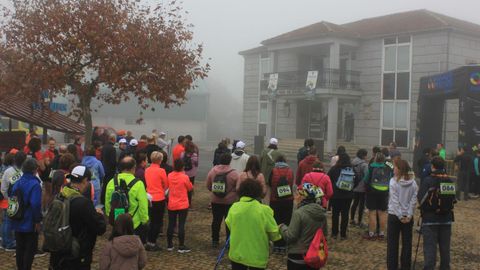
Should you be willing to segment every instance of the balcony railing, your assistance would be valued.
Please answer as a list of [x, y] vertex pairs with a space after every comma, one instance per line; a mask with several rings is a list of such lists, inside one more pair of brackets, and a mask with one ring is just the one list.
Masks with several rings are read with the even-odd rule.
[[[360, 88], [359, 78], [360, 72], [356, 71], [333, 69], [324, 69], [318, 71], [318, 75], [317, 79], [316, 88], [340, 89], [349, 90], [359, 90]], [[288, 72], [278, 72], [278, 77], [277, 90], [295, 90], [300, 91], [306, 89], [306, 84], [308, 73], [308, 71], [292, 71]], [[265, 74], [265, 80], [261, 80], [261, 90], [268, 90], [269, 74]]]

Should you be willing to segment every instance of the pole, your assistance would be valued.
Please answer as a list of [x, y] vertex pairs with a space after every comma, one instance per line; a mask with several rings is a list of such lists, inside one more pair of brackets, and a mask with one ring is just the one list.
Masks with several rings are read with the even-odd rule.
[[217, 258], [216, 263], [214, 269], [215, 270], [217, 269], [225, 253], [225, 252], [229, 245], [230, 237], [231, 236], [229, 236], [226, 241], [225, 245], [221, 251], [218, 257]]
[[416, 249], [412, 270], [415, 270], [416, 266], [417, 257], [419, 249], [420, 241], [422, 233], [422, 231], [423, 219], [420, 223], [421, 217], [417, 223], [417, 227], [419, 224], [420, 228], [418, 232], [418, 237]]

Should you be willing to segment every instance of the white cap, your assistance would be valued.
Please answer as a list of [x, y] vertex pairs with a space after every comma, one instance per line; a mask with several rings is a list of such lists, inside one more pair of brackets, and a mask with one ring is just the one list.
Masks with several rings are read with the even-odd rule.
[[77, 177], [82, 177], [84, 176], [86, 171], [86, 167], [84, 166], [77, 166], [72, 170], [71, 175], [73, 175]]
[[274, 145], [278, 145], [278, 139], [274, 138], [271, 138], [269, 142], [269, 144]]
[[137, 146], [138, 145], [138, 141], [136, 139], [132, 139], [131, 141], [130, 139], [130, 146]]
[[236, 144], [236, 148], [241, 148], [241, 149], [245, 148], [246, 144], [242, 141], [238, 141]]
[[127, 140], [124, 138], [123, 138], [119, 140], [119, 144], [127, 144]]
[[163, 136], [167, 134], [164, 132], [160, 132], [160, 134], [158, 135]]

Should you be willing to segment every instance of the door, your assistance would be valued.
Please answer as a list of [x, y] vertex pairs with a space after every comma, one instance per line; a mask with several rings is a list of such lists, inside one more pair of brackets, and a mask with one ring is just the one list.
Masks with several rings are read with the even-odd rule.
[[308, 137], [308, 124], [309, 114], [308, 101], [304, 100], [298, 100], [297, 103], [297, 107], [296, 128], [296, 138], [299, 139], [304, 139]]

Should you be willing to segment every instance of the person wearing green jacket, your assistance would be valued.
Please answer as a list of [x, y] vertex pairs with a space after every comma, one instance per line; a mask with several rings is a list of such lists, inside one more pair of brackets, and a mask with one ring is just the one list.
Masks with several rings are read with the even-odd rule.
[[445, 161], [446, 157], [446, 151], [443, 144], [442, 143], [438, 143], [437, 146], [437, 150], [439, 154], [439, 156], [443, 158]]
[[273, 210], [268, 206], [263, 204], [259, 201], [263, 194], [262, 185], [257, 181], [249, 178], [243, 181], [240, 186], [238, 192], [241, 201], [232, 204], [225, 222], [230, 231], [230, 245], [229, 256], [232, 266], [232, 270], [250, 270], [264, 269], [267, 267], [269, 256], [269, 241], [276, 241], [281, 239], [278, 226], [274, 219]]
[[[273, 169], [275, 166], [275, 161], [276, 161], [278, 157], [283, 155], [278, 149], [278, 139], [274, 138], [271, 138], [269, 142], [269, 146], [261, 152], [260, 159], [259, 158], [261, 172], [264, 176], [266, 180], [270, 179], [271, 174]], [[270, 193], [270, 189], [268, 187], [267, 189], [267, 194], [265, 197], [264, 203], [269, 204]]]
[[310, 183], [305, 183], [299, 187], [298, 194], [294, 197], [299, 206], [294, 211], [289, 226], [280, 223], [280, 232], [283, 239], [287, 242], [288, 248], [288, 259], [287, 266], [289, 270], [303, 269], [308, 270], [313, 269], [306, 265], [303, 260], [303, 257], [306, 253], [318, 229], [322, 229], [326, 238], [328, 232], [327, 227], [326, 211], [321, 205], [321, 199], [323, 196], [323, 191], [318, 187]]
[[[128, 214], [129, 212], [132, 216], [134, 225], [135, 234], [138, 235], [144, 244], [146, 243], [147, 229], [147, 224], [149, 220], [148, 211], [148, 202], [146, 190], [143, 182], [139, 180], [131, 188], [128, 192], [129, 204]], [[128, 156], [120, 160], [119, 167], [120, 173], [116, 176], [119, 182], [119, 183], [123, 180], [127, 186], [135, 179], [136, 162], [132, 157]], [[113, 179], [111, 179], [106, 186], [105, 209], [108, 215], [110, 212], [110, 204], [115, 187]]]

